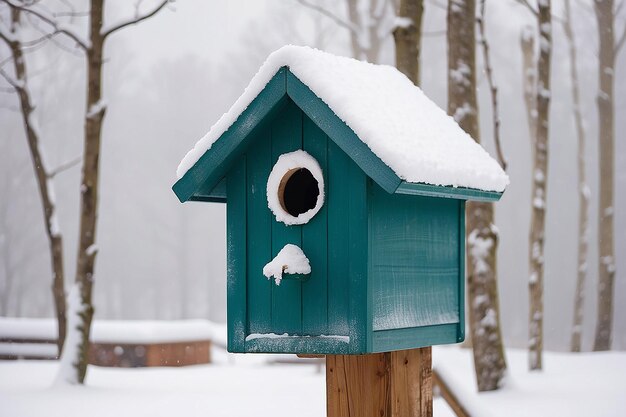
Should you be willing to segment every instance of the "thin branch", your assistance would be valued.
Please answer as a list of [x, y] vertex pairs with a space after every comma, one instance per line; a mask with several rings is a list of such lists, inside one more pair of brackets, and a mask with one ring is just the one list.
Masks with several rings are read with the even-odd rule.
[[4, 104], [0, 104], [0, 109], [2, 109], [10, 111], [15, 113], [19, 113], [21, 109], [16, 106], [13, 106]]
[[497, 96], [497, 88], [494, 79], [490, 60], [489, 49], [489, 45], [487, 41], [485, 27], [485, 6], [486, 0], [481, 0], [480, 5], [480, 12], [477, 19], [480, 35], [480, 42], [482, 46], [484, 64], [486, 76], [489, 85], [491, 96], [493, 127], [493, 134], [498, 161], [502, 169], [506, 171], [507, 166], [507, 162], [503, 154], [500, 135], [500, 121]]
[[167, 5], [171, 0], [164, 0], [150, 12], [142, 16], [136, 15], [134, 19], [123, 22], [121, 22], [114, 26], [110, 28], [102, 30], [101, 35], [103, 39], [107, 38], [108, 36], [117, 31], [128, 26], [134, 25], [153, 16], [158, 13], [161, 9]]
[[615, 11], [614, 16], [618, 16], [624, 6], [624, 5], [626, 2], [623, 0], [616, 6], [616, 7]]
[[626, 41], [626, 24], [625, 24], [621, 35], [618, 39], [615, 45], [614, 53], [616, 57], [616, 58], [620, 51]]
[[55, 177], [56, 175], [73, 167], [77, 165], [81, 162], [82, 162], [82, 157], [77, 157], [60, 165], [56, 168], [47, 174], [47, 178], [51, 179]]
[[8, 83], [12, 87], [17, 90], [20, 90], [22, 87], [18, 80], [15, 79], [0, 67], [0, 74]]
[[356, 27], [352, 24], [343, 20], [328, 10], [320, 6], [310, 3], [306, 0], [297, 0], [297, 2], [304, 6], [316, 11], [321, 14], [331, 19], [337, 24], [342, 27], [352, 32], [357, 33], [358, 31]]
[[88, 42], [84, 40], [76, 33], [72, 30], [59, 24], [59, 22], [53, 17], [29, 7], [20, 5], [15, 3], [11, 0], [0, 0], [2, 2], [6, 4], [13, 9], [19, 10], [34, 16], [52, 27], [55, 33], [60, 33], [67, 36], [76, 42], [79, 46], [85, 50], [89, 50], [90, 46]]
[[519, 4], [520, 4], [524, 6], [536, 17], [540, 16], [539, 15], [539, 12], [530, 4], [528, 0], [514, 0]]
[[46, 32], [31, 20], [31, 16], [27, 16], [32, 27], [34, 29], [43, 35], [42, 37], [34, 41], [20, 42], [25, 52], [28, 52], [28, 48], [35, 48], [44, 44], [39, 42], [41, 41], [48, 40], [58, 48], [75, 56], [82, 56], [82, 54], [76, 52], [74, 48], [71, 48], [65, 45], [58, 41], [54, 37], [60, 32], [54, 32], [50, 33]]

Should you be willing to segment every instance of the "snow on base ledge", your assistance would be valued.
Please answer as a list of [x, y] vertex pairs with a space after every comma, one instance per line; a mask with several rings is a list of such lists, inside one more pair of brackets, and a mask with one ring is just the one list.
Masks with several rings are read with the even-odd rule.
[[343, 343], [350, 343], [350, 337], [341, 335], [317, 335], [313, 336], [309, 335], [290, 335], [287, 333], [282, 334], [270, 333], [253, 333], [246, 336], [245, 341], [249, 341], [259, 339], [274, 339], [297, 338], [324, 338], [329, 339], [336, 340]]

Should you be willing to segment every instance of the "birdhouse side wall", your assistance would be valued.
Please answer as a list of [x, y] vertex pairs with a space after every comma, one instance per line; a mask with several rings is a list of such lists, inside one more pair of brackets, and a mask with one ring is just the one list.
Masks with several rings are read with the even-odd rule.
[[463, 320], [464, 240], [464, 200], [395, 194], [388, 194], [374, 183], [370, 183], [368, 190], [369, 240], [369, 270], [371, 289], [372, 351], [384, 351], [455, 342], [461, 337]]

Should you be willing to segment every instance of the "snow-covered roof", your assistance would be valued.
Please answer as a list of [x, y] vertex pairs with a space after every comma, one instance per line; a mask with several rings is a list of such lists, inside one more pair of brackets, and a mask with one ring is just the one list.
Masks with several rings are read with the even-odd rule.
[[187, 154], [178, 167], [176, 176], [180, 179], [236, 120], [264, 88], [281, 67], [286, 67], [331, 109], [371, 150], [403, 180], [413, 183], [472, 188], [481, 190], [503, 192], [509, 181], [508, 177], [496, 161], [451, 118], [395, 67], [372, 64], [334, 55], [313, 48], [289, 45], [281, 48], [270, 55], [230, 110], [221, 117]]

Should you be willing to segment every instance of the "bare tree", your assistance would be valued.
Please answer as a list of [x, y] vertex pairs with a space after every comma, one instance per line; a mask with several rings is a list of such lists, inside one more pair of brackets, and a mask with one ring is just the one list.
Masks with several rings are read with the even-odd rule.
[[594, 0], [594, 8], [599, 34], [599, 48], [598, 65], [599, 91], [597, 97], [599, 120], [599, 164], [600, 168], [599, 199], [599, 225], [598, 230], [599, 252], [598, 312], [594, 344], [593, 349], [597, 351], [607, 350], [611, 348], [615, 270], [614, 247], [614, 144], [615, 140], [614, 107], [614, 85], [615, 63], [616, 56], [626, 40], [626, 27], [616, 43], [614, 32], [616, 11], [613, 0]]
[[586, 181], [585, 158], [585, 146], [586, 140], [581, 107], [577, 66], [577, 53], [572, 22], [571, 5], [569, 0], [564, 1], [564, 13], [563, 28], [568, 44], [568, 49], [570, 72], [570, 82], [573, 104], [573, 115], [575, 124], [577, 139], [578, 186], [579, 202], [578, 235], [577, 274], [574, 305], [574, 315], [570, 346], [572, 352], [581, 352], [581, 344], [584, 298], [584, 291], [587, 274], [587, 264], [589, 231], [588, 224], [589, 196], [590, 192]]
[[[498, 236], [494, 221], [494, 204], [481, 202], [469, 202], [467, 208], [467, 222], [466, 227], [467, 239], [469, 319], [477, 384], [479, 391], [495, 390], [501, 385], [506, 371], [506, 364], [500, 326], [497, 283], [497, 257]], [[451, 0], [448, 4], [447, 24], [448, 54], [448, 113], [452, 115], [464, 130], [480, 143], [480, 137], [476, 91], [475, 36], [475, 0]]]
[[76, 162], [62, 166], [53, 171], [47, 169], [47, 163], [43, 157], [41, 149], [41, 134], [38, 128], [34, 116], [35, 106], [28, 85], [27, 71], [22, 42], [18, 33], [21, 24], [21, 13], [19, 8], [11, 8], [9, 28], [5, 27], [5, 23], [0, 21], [0, 37], [6, 44], [10, 50], [14, 76], [8, 73], [0, 67], [0, 73], [16, 92], [20, 105], [21, 114], [43, 210], [45, 230], [48, 239], [52, 270], [52, 290], [58, 326], [58, 351], [62, 352], [66, 331], [66, 304], [64, 286], [63, 239], [57, 218], [57, 210], [54, 197], [53, 177], [58, 173], [76, 164]]
[[347, 19], [342, 17], [333, 10], [324, 7], [310, 0], [297, 0], [300, 4], [321, 14], [332, 20], [339, 26], [349, 31], [351, 50], [354, 58], [374, 63], [379, 62], [382, 43], [392, 32], [395, 28], [389, 16], [390, 2], [386, 0], [346, 0], [347, 12]]
[[396, 15], [396, 26], [393, 31], [393, 35], [395, 40], [395, 53], [396, 67], [403, 73], [416, 85], [420, 85], [420, 65], [421, 33], [422, 19], [424, 7], [423, 0], [400, 0]]
[[[530, 298], [529, 315], [529, 370], [542, 370], [543, 332], [543, 289], [546, 201], [547, 193], [549, 121], [551, 59], [552, 41], [552, 27], [551, 0], [538, 0], [536, 9], [526, 0], [518, 0], [529, 9], [537, 21], [539, 51], [535, 69], [533, 73], [536, 83], [533, 89], [534, 97], [526, 96], [527, 108], [531, 112], [529, 123], [534, 132], [531, 136], [533, 158], [532, 179], [531, 210], [531, 218], [529, 242], [529, 294]], [[532, 45], [528, 31], [522, 37], [522, 45], [523, 49]], [[526, 55], [528, 51], [524, 50], [524, 63], [528, 59]], [[528, 100], [533, 100], [537, 104], [529, 104]], [[529, 85], [524, 94], [529, 94]]]
[[71, 39], [85, 53], [87, 62], [86, 111], [84, 121], [84, 138], [83, 161], [80, 190], [81, 194], [78, 248], [75, 283], [68, 296], [68, 339], [61, 356], [61, 365], [58, 381], [83, 384], [85, 378], [88, 360], [90, 326], [94, 312], [92, 297], [95, 261], [97, 252], [96, 239], [96, 230], [98, 210], [100, 149], [102, 127], [106, 109], [106, 103], [102, 97], [102, 73], [104, 61], [103, 53], [106, 40], [114, 33], [154, 16], [170, 1], [162, 0], [150, 12], [139, 14], [139, 3], [134, 17], [110, 26], [104, 26], [104, 0], [90, 0], [88, 38], [84, 38], [69, 26], [60, 23], [55, 15], [31, 2], [19, 2], [15, 0], [0, 0], [13, 9], [28, 14], [50, 28], [46, 36], [50, 38], [61, 34]]

